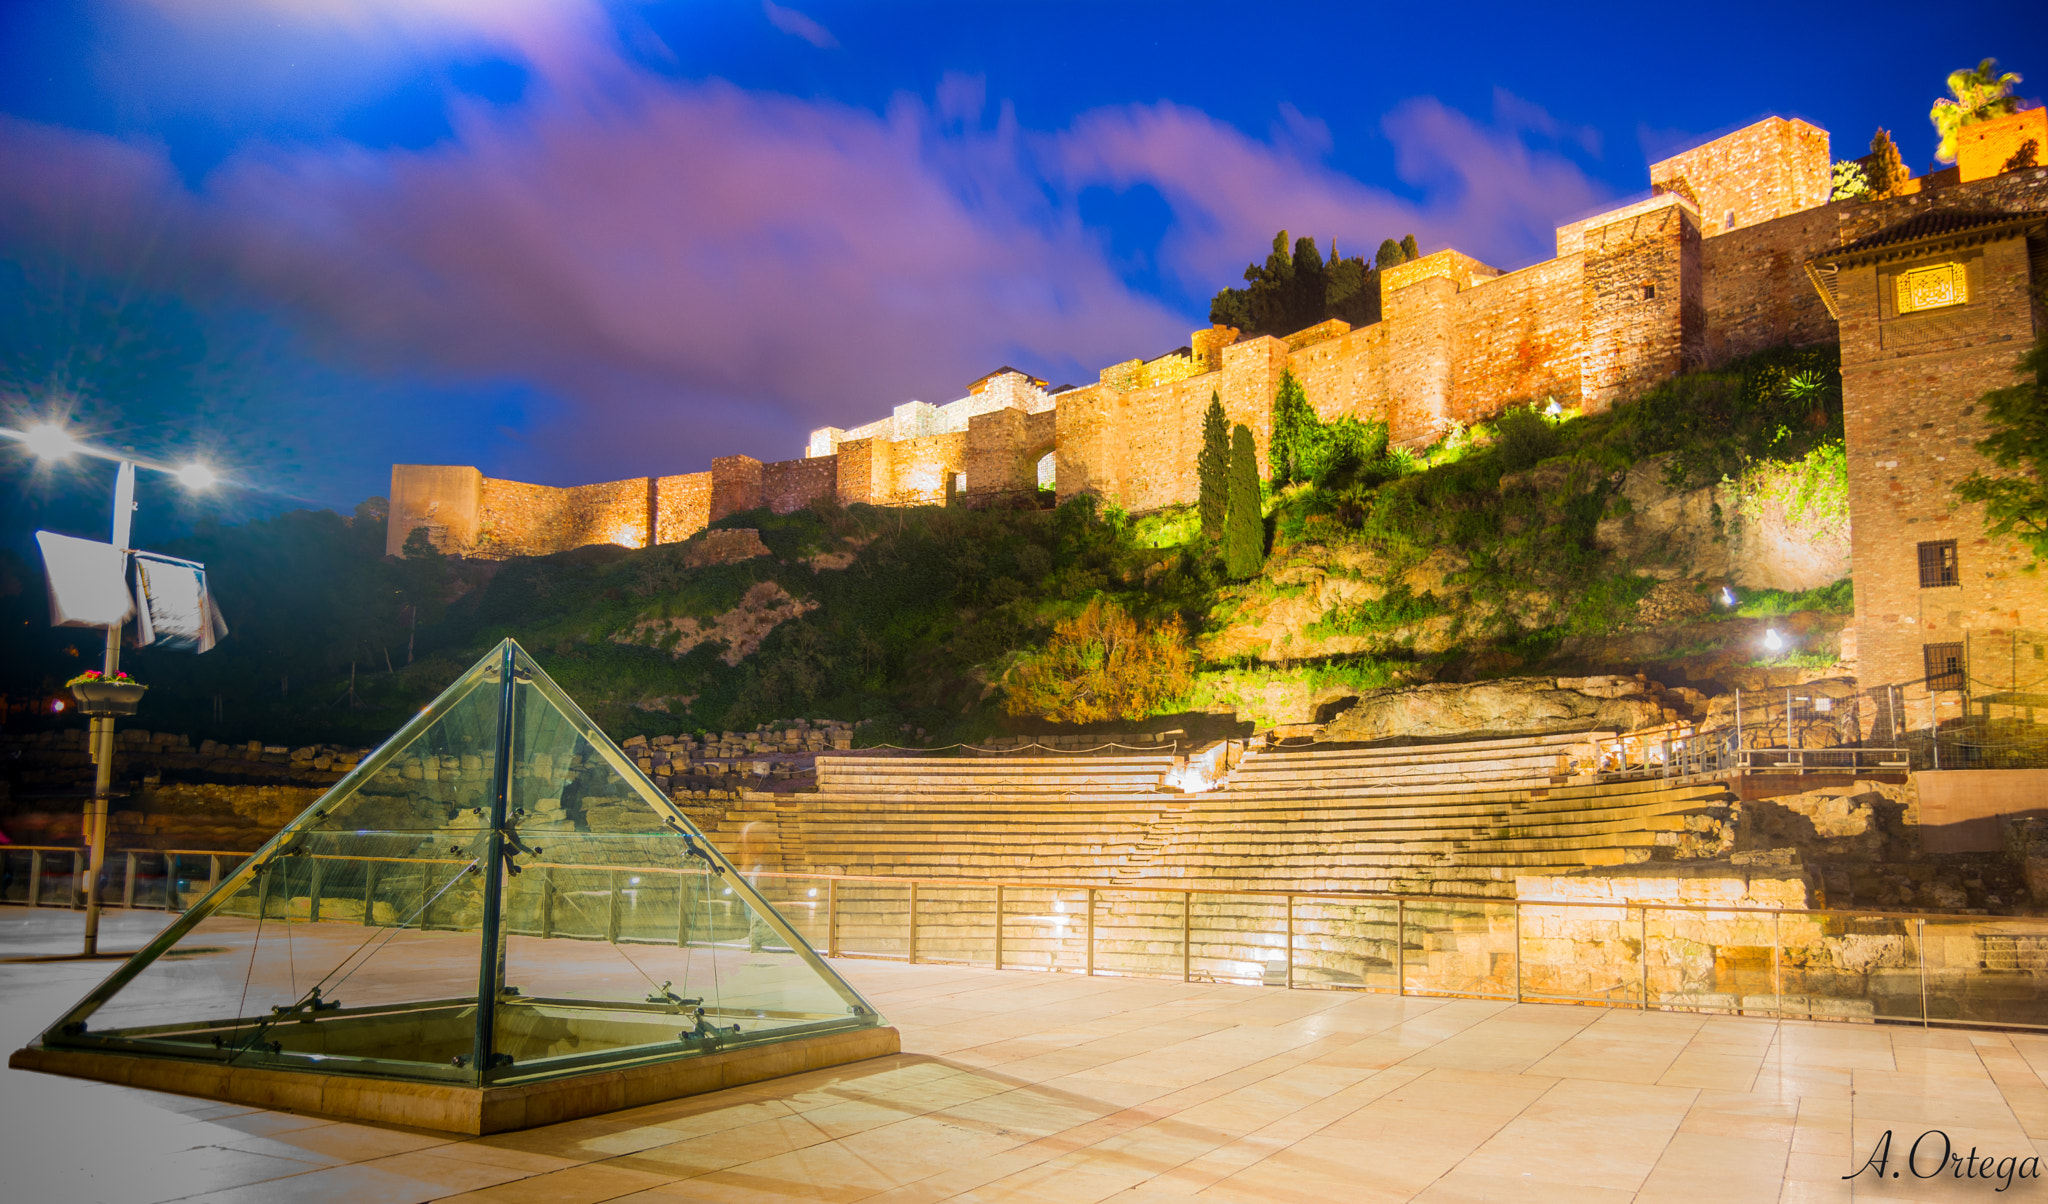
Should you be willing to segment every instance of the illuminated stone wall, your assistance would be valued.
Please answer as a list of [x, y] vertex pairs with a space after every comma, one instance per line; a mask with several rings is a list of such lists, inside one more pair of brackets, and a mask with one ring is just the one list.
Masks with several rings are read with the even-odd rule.
[[1945, 209], [2048, 207], [2047, 172], [2029, 170], [1878, 203], [1827, 203], [1827, 134], [1805, 123], [1772, 118], [1652, 165], [1653, 194], [1559, 226], [1556, 257], [1506, 274], [1455, 250], [1442, 250], [1383, 272], [1382, 321], [1355, 329], [1335, 319], [1282, 338], [1245, 338], [1229, 327], [1193, 331], [1185, 348], [1105, 366], [1094, 384], [1052, 392], [1022, 371], [998, 370], [946, 405], [907, 402], [867, 426], [812, 431], [805, 458], [765, 464], [745, 456], [718, 457], [707, 472], [559, 490], [488, 479], [467, 466], [394, 466], [391, 551], [418, 525], [447, 550], [486, 556], [533, 554], [594, 542], [675, 542], [727, 515], [762, 506], [785, 512], [831, 496], [843, 504], [939, 504], [955, 480], [967, 505], [1011, 504], [1036, 492], [1038, 459], [1051, 451], [1061, 500], [1088, 492], [1138, 512], [1194, 501], [1202, 414], [1214, 394], [1231, 422], [1248, 425], [1264, 456], [1274, 394], [1283, 371], [1293, 371], [1318, 415], [1386, 422], [1395, 444], [1420, 446], [1518, 403], [1604, 409], [1686, 369], [1713, 366], [1774, 345], [1834, 343], [1837, 323], [1806, 274], [1807, 261], [1902, 214]]

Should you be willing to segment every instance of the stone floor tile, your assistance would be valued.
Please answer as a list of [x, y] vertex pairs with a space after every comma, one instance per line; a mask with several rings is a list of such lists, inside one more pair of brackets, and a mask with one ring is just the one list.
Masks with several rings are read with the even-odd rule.
[[1698, 1204], [1704, 1194], [1718, 1204], [1770, 1204], [1780, 1195], [1790, 1148], [1789, 1140], [1771, 1140], [1681, 1131], [1673, 1136], [1635, 1198], [1639, 1204]]
[[567, 1168], [447, 1198], [460, 1204], [594, 1204], [675, 1181], [675, 1177], [629, 1168], [598, 1163]]

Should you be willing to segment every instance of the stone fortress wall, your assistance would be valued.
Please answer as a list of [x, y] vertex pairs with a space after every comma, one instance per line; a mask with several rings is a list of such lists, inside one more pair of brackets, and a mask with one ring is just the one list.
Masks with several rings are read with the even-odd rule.
[[487, 478], [474, 468], [398, 464], [393, 470], [391, 552], [422, 525], [444, 551], [494, 558], [538, 554], [604, 541], [631, 546], [680, 540], [727, 514], [764, 505], [786, 512], [831, 495], [843, 503], [905, 505], [943, 502], [951, 484], [971, 506], [1032, 494], [1049, 475], [1061, 500], [1089, 491], [1138, 512], [1193, 500], [1201, 413], [1212, 394], [1265, 445], [1271, 401], [1282, 371], [1293, 370], [1320, 415], [1386, 421], [1397, 444], [1426, 445], [1454, 424], [1486, 420], [1515, 402], [1554, 400], [1596, 412], [1687, 367], [1706, 365], [1783, 341], [1833, 341], [1833, 323], [1800, 267], [1834, 240], [1827, 133], [1802, 121], [1771, 118], [1651, 166], [1653, 196], [1559, 227], [1556, 258], [1507, 273], [1453, 250], [1440, 251], [1383, 273], [1383, 321], [1357, 329], [1335, 319], [1282, 338], [1244, 338], [1228, 327], [1195, 331], [1186, 348], [1104, 367], [1095, 383], [1048, 392], [1045, 382], [1006, 367], [974, 383], [966, 397], [942, 406], [912, 401], [864, 427], [812, 431], [803, 459], [764, 463], [742, 456], [718, 458], [708, 472], [557, 489]]
[[[2015, 383], [2011, 369], [2048, 316], [2034, 297], [2048, 276], [2048, 168], [2003, 166], [2028, 137], [2048, 146], [2048, 112], [2034, 109], [1972, 127], [1956, 166], [1916, 180], [1888, 199], [1831, 202], [1828, 134], [1804, 122], [1772, 117], [1651, 166], [1652, 195], [1559, 227], [1555, 257], [1509, 273], [1447, 249], [1382, 272], [1382, 321], [1355, 329], [1335, 319], [1279, 339], [1212, 326], [1167, 355], [1106, 366], [1094, 384], [1053, 390], [1016, 369], [998, 369], [947, 406], [910, 402], [865, 427], [812, 431], [805, 458], [775, 463], [721, 456], [708, 472], [556, 489], [488, 478], [469, 466], [394, 465], [389, 551], [422, 525], [444, 551], [484, 557], [542, 554], [594, 543], [677, 542], [727, 515], [765, 505], [783, 513], [827, 497], [844, 503], [997, 505], [1038, 493], [1048, 456], [1060, 500], [1088, 492], [1139, 512], [1194, 500], [1202, 413], [1212, 395], [1265, 446], [1280, 375], [1291, 370], [1321, 417], [1386, 421], [1395, 443], [1420, 446], [1517, 403], [1556, 402], [1596, 413], [1686, 369], [1710, 367], [1777, 344], [1842, 346], [1856, 613], [1842, 650], [1868, 681], [1919, 682], [1973, 634], [2048, 630], [2048, 598], [2015, 542], [1984, 537], [1981, 509], [1956, 503], [1950, 487], [1983, 463], [1973, 446], [1987, 432], [1976, 402], [1986, 390]], [[1952, 272], [1954, 295], [1918, 309], [1899, 301], [1906, 273]], [[2014, 667], [2006, 690], [2033, 679]]]

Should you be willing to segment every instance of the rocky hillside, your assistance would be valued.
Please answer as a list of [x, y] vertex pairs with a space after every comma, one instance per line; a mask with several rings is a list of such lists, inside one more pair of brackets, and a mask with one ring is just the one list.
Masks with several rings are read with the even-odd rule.
[[[1005, 680], [1096, 599], [1111, 600], [1149, 633], [1185, 633], [1187, 689], [1114, 727], [1234, 720], [1262, 726], [1323, 721], [1374, 690], [1531, 676], [1637, 675], [1707, 696], [1744, 683], [1835, 673], [1836, 638], [1848, 607], [1838, 405], [1826, 351], [1785, 351], [1672, 383], [1607, 415], [1515, 410], [1493, 426], [1454, 428], [1430, 448], [1379, 450], [1376, 459], [1274, 491], [1266, 501], [1267, 557], [1257, 577], [1230, 582], [1189, 510], [1129, 517], [1108, 500], [1080, 497], [1052, 511], [840, 508], [735, 515], [684, 543], [634, 550], [608, 546], [502, 564], [446, 561], [427, 548], [385, 561], [379, 508], [212, 531], [197, 554], [246, 592], [223, 599], [237, 632], [205, 658], [144, 650], [129, 663], [153, 688], [141, 724], [178, 726], [195, 741], [291, 747], [374, 744], [501, 637], [515, 636], [617, 737], [738, 732], [797, 718], [844, 723], [854, 744], [946, 742], [1047, 728], [1047, 717], [1007, 713]], [[85, 662], [61, 632], [9, 661], [11, 674], [35, 665], [50, 690]], [[1792, 637], [1792, 647], [1767, 661], [1758, 643], [1766, 626]]]

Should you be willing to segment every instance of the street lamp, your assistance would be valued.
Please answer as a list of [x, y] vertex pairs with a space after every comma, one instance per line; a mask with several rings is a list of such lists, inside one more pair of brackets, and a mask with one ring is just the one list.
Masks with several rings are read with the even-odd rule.
[[[85, 445], [58, 422], [40, 422], [20, 431], [0, 427], [0, 435], [17, 440], [40, 461], [61, 462], [79, 454], [116, 463], [110, 545], [125, 555], [130, 552], [136, 469], [140, 467], [170, 474], [195, 492], [209, 488], [221, 480], [209, 466], [196, 461], [180, 467]], [[102, 715], [91, 718], [89, 741], [96, 767], [95, 789], [84, 820], [90, 849], [86, 888], [86, 918], [83, 957], [97, 956], [100, 913], [100, 878], [104, 868], [114, 753], [114, 717]], [[118, 672], [123, 622], [107, 625], [103, 673], [112, 680]]]
[[30, 452], [40, 460], [62, 461], [81, 450], [81, 446], [73, 436], [57, 423], [46, 422], [32, 426], [24, 431], [15, 433], [15, 437], [25, 444]]

